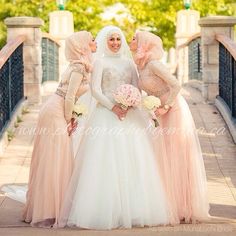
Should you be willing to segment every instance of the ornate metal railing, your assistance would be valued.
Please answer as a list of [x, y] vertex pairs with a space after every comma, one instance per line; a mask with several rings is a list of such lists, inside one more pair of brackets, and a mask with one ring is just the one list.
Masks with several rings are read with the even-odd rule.
[[232, 117], [236, 119], [236, 43], [226, 36], [222, 35], [217, 35], [216, 38], [219, 42], [219, 95], [224, 101], [227, 105], [231, 112]]
[[23, 98], [24, 97], [23, 78], [24, 71], [23, 62], [23, 43], [25, 39], [25, 36], [20, 36], [6, 44], [0, 52], [0, 134], [2, 134], [3, 129], [10, 119], [12, 114], [14, 110]]
[[[200, 33], [196, 33], [191, 36], [186, 42], [182, 44], [177, 47], [178, 63], [177, 76], [179, 80], [183, 83], [193, 80], [196, 80], [201, 81], [202, 79], [202, 66], [201, 39], [201, 35]], [[195, 83], [198, 84], [200, 83]]]
[[43, 72], [42, 79], [42, 83], [46, 81], [58, 81], [59, 79], [59, 49], [60, 45], [59, 42], [48, 34], [46, 33], [43, 34], [42, 43], [42, 66]]
[[201, 39], [202, 38], [198, 37], [189, 42], [188, 48], [189, 47], [188, 53], [189, 63], [189, 79], [192, 80], [192, 79], [201, 80], [202, 78], [202, 73], [201, 56]]

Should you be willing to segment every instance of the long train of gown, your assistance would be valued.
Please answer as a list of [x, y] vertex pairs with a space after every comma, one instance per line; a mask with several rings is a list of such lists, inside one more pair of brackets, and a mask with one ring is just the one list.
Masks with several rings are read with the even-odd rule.
[[114, 113], [99, 104], [95, 110], [92, 116], [81, 143], [76, 159], [75, 166], [66, 198], [59, 221], [59, 226], [62, 227], [65, 225], [91, 229], [111, 229], [120, 227], [124, 228], [161, 225], [169, 223], [166, 203], [166, 199], [160, 177], [154, 153], [153, 147], [145, 130], [146, 123], [139, 113], [139, 109], [131, 109], [124, 120], [120, 121]]
[[66, 190], [68, 186], [72, 171], [74, 159], [73, 155], [71, 138], [67, 134], [66, 130], [67, 126], [64, 116], [64, 99], [54, 93], [43, 106], [40, 112], [36, 129], [36, 133], [31, 163], [26, 204], [23, 214], [23, 220], [31, 223], [32, 226], [36, 226], [49, 227], [53, 225], [57, 225], [59, 214]]
[[155, 131], [160, 133], [156, 137], [156, 145], [159, 147], [159, 141], [160, 134], [164, 136], [166, 147], [166, 159], [159, 155], [159, 148], [156, 151], [165, 184], [166, 190], [172, 210], [172, 220], [176, 223], [180, 220], [185, 220], [185, 222], [194, 222], [197, 220], [207, 220], [209, 216], [208, 212], [209, 210], [209, 206], [207, 192], [207, 185], [205, 169], [200, 145], [195, 126], [194, 121], [187, 103], [181, 95], [178, 95], [174, 105], [168, 113], [160, 117], [160, 129]]

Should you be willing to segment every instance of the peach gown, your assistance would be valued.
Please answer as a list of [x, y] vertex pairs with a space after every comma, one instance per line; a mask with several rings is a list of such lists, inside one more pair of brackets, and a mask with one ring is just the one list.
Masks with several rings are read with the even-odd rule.
[[53, 94], [43, 106], [40, 111], [36, 130], [33, 153], [31, 162], [28, 189], [25, 208], [23, 214], [23, 220], [26, 222], [30, 222], [32, 226], [47, 227], [56, 226], [61, 205], [64, 199], [65, 192], [72, 174], [74, 158], [72, 148], [72, 141], [67, 132], [67, 124], [66, 120], [70, 120], [74, 103], [74, 101], [88, 89], [88, 83], [83, 64], [75, 64], [73, 65], [69, 65], [55, 94]]
[[[201, 149], [194, 122], [188, 106], [184, 98], [179, 93], [180, 87], [175, 77], [171, 75], [166, 67], [162, 63], [157, 60], [152, 60], [147, 63], [143, 69], [139, 69], [139, 87], [149, 95], [153, 95], [159, 97], [163, 104], [167, 104], [172, 107], [168, 112], [160, 117], [160, 127], [156, 129], [156, 135], [154, 135], [154, 139], [156, 146], [157, 156], [165, 184], [171, 211], [171, 223], [176, 224], [183, 220], [186, 222], [192, 222], [206, 220], [208, 216], [209, 207], [207, 195], [207, 183], [203, 159]], [[166, 146], [166, 155], [160, 155], [160, 150], [158, 148], [159, 139], [164, 138]], [[164, 135], [161, 138], [160, 134]]]

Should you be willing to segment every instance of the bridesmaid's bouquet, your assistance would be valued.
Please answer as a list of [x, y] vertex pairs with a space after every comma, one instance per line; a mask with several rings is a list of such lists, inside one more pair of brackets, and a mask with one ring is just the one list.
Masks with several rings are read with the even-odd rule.
[[67, 128], [68, 134], [70, 137], [72, 133], [76, 130], [78, 123], [78, 119], [80, 116], [87, 115], [88, 111], [87, 107], [85, 105], [81, 103], [78, 103], [74, 105], [72, 113], [72, 118], [70, 124], [68, 124]]
[[84, 105], [85, 104], [79, 103], [74, 105], [72, 115], [73, 113], [74, 118], [79, 118], [81, 116], [86, 115], [88, 114], [88, 110], [86, 106]]
[[142, 102], [144, 107], [148, 110], [152, 117], [152, 119], [154, 122], [155, 127], [157, 127], [159, 124], [157, 118], [155, 114], [155, 110], [161, 106], [161, 101], [158, 97], [152, 96], [146, 96], [146, 97], [142, 99], [144, 100]]
[[114, 94], [114, 98], [116, 102], [120, 105], [122, 109], [126, 110], [131, 107], [137, 107], [141, 102], [141, 94], [139, 90], [137, 88], [130, 84], [124, 84], [119, 86]]

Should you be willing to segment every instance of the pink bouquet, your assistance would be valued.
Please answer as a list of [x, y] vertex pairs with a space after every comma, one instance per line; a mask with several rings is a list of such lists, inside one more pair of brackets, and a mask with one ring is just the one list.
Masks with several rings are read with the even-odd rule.
[[138, 89], [132, 85], [130, 84], [124, 84], [120, 86], [119, 86], [114, 94], [114, 98], [117, 103], [122, 107], [122, 109], [126, 110], [130, 107], [134, 107], [138, 106], [141, 102], [141, 95]]

